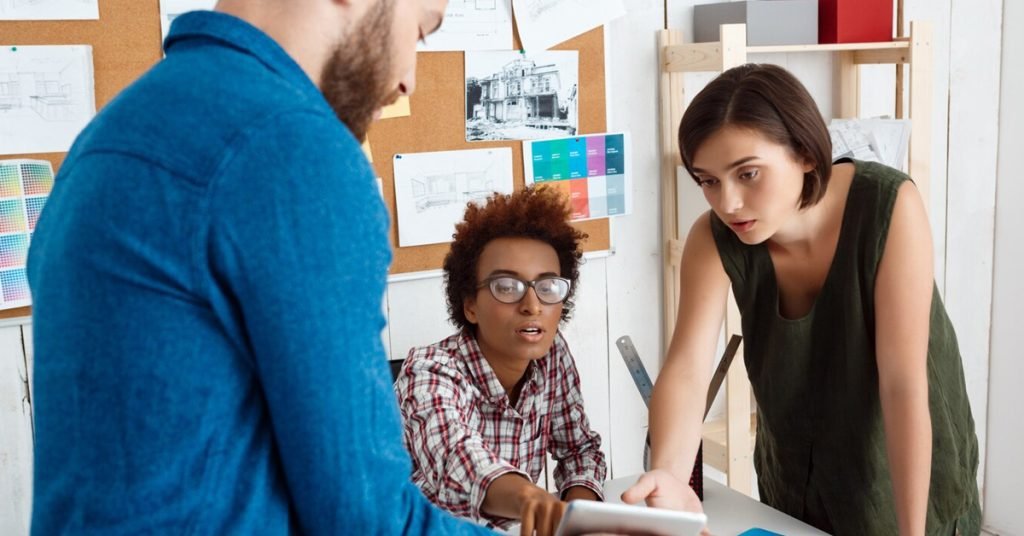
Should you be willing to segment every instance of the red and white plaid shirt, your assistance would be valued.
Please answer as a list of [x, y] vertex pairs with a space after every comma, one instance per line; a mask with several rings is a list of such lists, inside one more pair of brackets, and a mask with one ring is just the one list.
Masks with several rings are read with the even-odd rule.
[[545, 462], [545, 454], [549, 452], [557, 463], [554, 476], [560, 495], [572, 486], [584, 486], [603, 498], [602, 488], [606, 473], [605, 457], [600, 449], [600, 436], [590, 428], [584, 409], [577, 369], [564, 337], [558, 332], [547, 356], [531, 362], [526, 371], [526, 379], [515, 407], [511, 406], [507, 394], [480, 349], [474, 336], [467, 332], [451, 336], [436, 344], [412, 349], [395, 384], [395, 388], [404, 423], [404, 441], [414, 464], [413, 480], [431, 501], [457, 516], [507, 527], [512, 522], [481, 513], [480, 508], [489, 485], [502, 474], [518, 473], [537, 483]]

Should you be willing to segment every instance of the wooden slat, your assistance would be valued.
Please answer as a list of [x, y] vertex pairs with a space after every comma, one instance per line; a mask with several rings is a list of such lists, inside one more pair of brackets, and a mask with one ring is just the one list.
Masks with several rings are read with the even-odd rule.
[[882, 49], [878, 50], [853, 51], [853, 63], [860, 65], [865, 64], [894, 64], [901, 67], [903, 63], [908, 63], [910, 54], [908, 49]]
[[[727, 450], [727, 427], [725, 417], [705, 422], [703, 429], [703, 462], [724, 473], [729, 473], [729, 458]], [[749, 433], [750, 454], [752, 455], [756, 433], [756, 413], [751, 413], [749, 419], [750, 426]], [[749, 495], [749, 490], [744, 493]]]
[[835, 100], [839, 103], [837, 109], [839, 118], [857, 118], [859, 114], [860, 88], [860, 74], [858, 65], [854, 61], [855, 52], [841, 52], [836, 54], [836, 61], [835, 61], [837, 82], [836, 87], [837, 94]]
[[[679, 259], [681, 255], [681, 247], [679, 238], [678, 195], [677, 168], [682, 164], [677, 145], [677, 129], [683, 113], [684, 89], [682, 73], [665, 70], [660, 73], [659, 88], [661, 106], [659, 111], [660, 115], [662, 231], [665, 248], [663, 254], [663, 347], [667, 349], [675, 324], [679, 291]], [[668, 51], [682, 43], [682, 32], [674, 30], [661, 30], [659, 34], [659, 46], [663, 52], [662, 63], [668, 62]]]
[[719, 42], [709, 43], [676, 44], [669, 46], [662, 46], [662, 69], [664, 73], [699, 72], [704, 71], [719, 71], [722, 67], [722, 51]]
[[[904, 101], [905, 67], [902, 63], [897, 63], [895, 74], [895, 117], [901, 119], [905, 118]], [[904, 25], [904, 0], [897, 0], [896, 7], [896, 39], [904, 39], [905, 34]]]
[[740, 24], [727, 24], [720, 26], [720, 36], [722, 40], [722, 54], [721, 69], [724, 71], [743, 64], [747, 63], [747, 52], [746, 25]]
[[771, 45], [747, 46], [747, 52], [751, 54], [758, 53], [789, 53], [822, 52], [861, 51], [876, 50], [899, 49], [905, 49], [909, 47], [905, 41], [894, 40], [887, 42], [857, 43], [823, 44], [795, 45]]
[[911, 22], [911, 36], [910, 89], [909, 104], [912, 133], [909, 144], [909, 174], [914, 180], [927, 208], [930, 204], [931, 148], [933, 88], [932, 84], [933, 70], [932, 29], [930, 22]]

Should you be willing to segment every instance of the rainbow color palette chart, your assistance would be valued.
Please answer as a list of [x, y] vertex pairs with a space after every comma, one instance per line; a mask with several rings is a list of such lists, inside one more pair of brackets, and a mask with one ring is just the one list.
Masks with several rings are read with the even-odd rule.
[[53, 185], [54, 176], [51, 164], [47, 161], [31, 160], [0, 160], [0, 310], [29, 305], [31, 301], [25, 269], [29, 245], [42, 209]]
[[603, 134], [523, 142], [525, 184], [535, 184], [558, 188], [569, 201], [572, 213], [571, 220], [576, 221], [624, 215], [631, 212], [632, 202], [632, 187], [630, 138], [628, 133]]

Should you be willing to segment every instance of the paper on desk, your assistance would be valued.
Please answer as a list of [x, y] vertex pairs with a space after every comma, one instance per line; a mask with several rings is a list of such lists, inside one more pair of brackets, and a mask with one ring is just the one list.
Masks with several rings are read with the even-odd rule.
[[95, 114], [94, 79], [91, 47], [86, 45], [66, 46], [0, 46], [0, 155], [35, 153], [67, 152], [75, 138]]
[[393, 159], [399, 242], [399, 247], [451, 242], [455, 224], [462, 220], [468, 202], [484, 202], [493, 192], [512, 193], [513, 188], [511, 147], [471, 150], [396, 154]]
[[524, 50], [529, 53], [545, 50], [568, 39], [609, 22], [626, 14], [622, 0], [513, 0], [515, 19]]
[[0, 310], [30, 305], [31, 301], [25, 269], [29, 245], [40, 214], [53, 186], [53, 168], [47, 160], [0, 160]]
[[99, 18], [98, 0], [0, 0], [0, 20], [95, 20]]
[[425, 38], [425, 43], [419, 44], [418, 51], [423, 52], [480, 50], [511, 50], [513, 45], [512, 16], [511, 0], [449, 0], [442, 24], [438, 31]]

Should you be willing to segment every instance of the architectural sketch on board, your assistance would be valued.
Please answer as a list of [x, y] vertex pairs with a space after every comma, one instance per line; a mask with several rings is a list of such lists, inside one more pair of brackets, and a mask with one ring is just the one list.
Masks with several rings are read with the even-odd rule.
[[401, 247], [447, 242], [451, 241], [455, 224], [462, 219], [466, 204], [474, 202], [483, 202], [494, 192], [511, 193], [513, 189], [512, 172], [512, 153], [510, 147], [473, 150], [399, 154], [394, 157], [394, 172], [399, 241]]
[[515, 0], [513, 4], [518, 33], [524, 49], [528, 53], [536, 53], [625, 15], [625, 6], [623, 0]]
[[466, 52], [466, 141], [539, 139], [576, 135], [578, 123], [578, 51], [550, 51], [528, 55], [517, 52]]
[[91, 46], [14, 46], [0, 48], [0, 154], [17, 154], [67, 151], [74, 139], [95, 113], [94, 83]]
[[443, 22], [439, 30], [425, 39], [425, 43], [420, 44], [418, 50], [422, 52], [480, 50], [511, 50], [513, 45], [512, 18], [511, 0], [450, 0], [446, 8]]
[[95, 20], [99, 18], [98, 0], [0, 0], [0, 20]]

